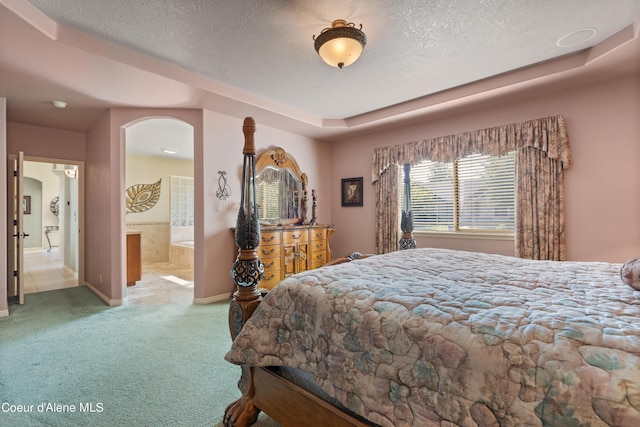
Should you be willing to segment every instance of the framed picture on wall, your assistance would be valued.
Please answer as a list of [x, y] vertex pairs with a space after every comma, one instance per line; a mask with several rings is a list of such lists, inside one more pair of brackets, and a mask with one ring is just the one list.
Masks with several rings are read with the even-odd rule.
[[23, 197], [23, 214], [31, 214], [31, 196], [26, 195], [24, 196]]
[[363, 177], [359, 177], [357, 178], [350, 178], [342, 179], [341, 191], [342, 197], [342, 207], [355, 206], [363, 206]]

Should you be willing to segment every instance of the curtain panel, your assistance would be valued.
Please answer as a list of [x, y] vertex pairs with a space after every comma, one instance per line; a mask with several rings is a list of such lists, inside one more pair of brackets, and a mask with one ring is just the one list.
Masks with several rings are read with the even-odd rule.
[[[564, 229], [564, 200], [563, 171], [571, 166], [571, 156], [566, 122], [562, 116], [554, 116], [457, 134], [427, 139], [375, 149], [373, 157], [372, 180], [378, 187], [381, 178], [392, 165], [410, 164], [414, 165], [426, 160], [450, 162], [475, 153], [497, 156], [516, 150], [516, 169], [518, 186], [516, 223], [516, 255], [523, 258], [561, 260], [565, 258]], [[396, 171], [395, 184], [385, 183], [388, 191], [398, 191], [398, 180]], [[386, 205], [379, 204], [376, 215], [389, 217], [389, 213], [382, 212]], [[537, 157], [536, 161], [531, 160], [531, 156]]]
[[395, 164], [391, 164], [382, 174], [376, 183], [375, 189], [376, 193], [376, 253], [380, 254], [398, 250], [399, 238], [399, 198], [398, 177], [399, 165]]

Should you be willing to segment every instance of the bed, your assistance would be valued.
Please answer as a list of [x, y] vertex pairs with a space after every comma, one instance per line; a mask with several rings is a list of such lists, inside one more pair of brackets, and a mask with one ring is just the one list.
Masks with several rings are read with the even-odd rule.
[[[635, 426], [640, 424], [640, 293], [620, 280], [621, 264], [538, 261], [489, 254], [439, 249], [410, 249], [327, 266], [292, 276], [263, 296], [257, 289], [261, 267], [241, 241], [252, 238], [260, 230], [250, 227], [236, 239], [241, 249], [234, 268], [237, 287], [230, 309], [230, 326], [234, 341], [225, 359], [242, 367], [241, 398], [227, 407], [224, 423], [228, 426], [252, 425], [261, 410], [283, 425], [476, 426]], [[237, 269], [239, 261], [251, 261]]]

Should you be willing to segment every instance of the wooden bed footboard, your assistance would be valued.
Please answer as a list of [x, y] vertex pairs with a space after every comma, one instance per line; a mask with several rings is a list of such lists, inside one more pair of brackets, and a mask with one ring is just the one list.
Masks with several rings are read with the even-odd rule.
[[248, 376], [251, 380], [250, 395], [244, 395], [239, 399], [228, 406], [225, 412], [224, 423], [226, 427], [246, 427], [254, 424], [261, 410], [268, 415], [275, 421], [285, 427], [295, 427], [303, 425], [316, 426], [349, 427], [370, 427], [374, 426], [341, 410], [267, 368], [250, 367]]
[[[349, 414], [325, 401], [287, 379], [267, 368], [241, 366], [241, 377], [237, 385], [242, 393], [242, 397], [229, 405], [225, 410], [224, 423], [225, 427], [246, 427], [255, 423], [260, 412], [264, 412], [283, 426], [316, 425], [325, 425], [337, 427], [360, 426], [374, 426], [360, 419]], [[255, 311], [262, 299], [260, 295], [255, 297], [243, 288], [239, 288], [234, 294], [230, 303], [229, 320], [231, 334], [234, 339], [240, 331], [243, 325]], [[329, 265], [335, 265], [371, 256], [354, 253], [342, 258], [336, 258]]]
[[[241, 370], [241, 378], [237, 384], [243, 395], [237, 400], [231, 403], [225, 410], [224, 423], [225, 427], [248, 427], [255, 423], [261, 410], [283, 426], [322, 425], [338, 427], [359, 426], [374, 426], [336, 407], [269, 369], [242, 365]], [[240, 331], [242, 327], [258, 306], [262, 299], [259, 293], [256, 298], [248, 301], [241, 299], [249, 295], [244, 288], [239, 288], [234, 294], [230, 305], [229, 322], [231, 334], [234, 339]], [[345, 257], [336, 259], [338, 264], [360, 258]]]
[[[339, 427], [370, 425], [332, 405], [268, 369], [251, 367], [243, 365], [241, 377], [237, 384], [243, 395], [225, 409], [224, 425], [228, 427], [245, 427], [254, 424], [260, 412], [264, 412], [283, 426], [316, 425], [327, 425]], [[233, 339], [237, 336], [245, 322], [250, 318], [262, 299], [258, 286], [264, 270], [256, 251], [260, 240], [259, 223], [255, 200], [255, 147], [253, 138], [255, 131], [255, 121], [248, 116], [243, 122], [243, 131], [245, 138], [243, 153], [244, 157], [241, 204], [238, 215], [236, 230], [236, 243], [239, 249], [237, 258], [230, 273], [236, 286], [230, 305], [229, 318], [230, 333]], [[332, 264], [350, 261], [358, 257], [337, 259]]]

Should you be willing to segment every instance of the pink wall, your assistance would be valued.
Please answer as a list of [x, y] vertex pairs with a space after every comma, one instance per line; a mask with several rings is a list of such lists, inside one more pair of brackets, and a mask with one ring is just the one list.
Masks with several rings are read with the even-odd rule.
[[16, 123], [7, 123], [7, 148], [6, 152], [14, 154], [23, 151], [27, 156], [80, 161], [85, 160], [86, 147], [86, 137], [84, 133], [75, 132]]
[[87, 135], [87, 144], [85, 170], [85, 279], [105, 302], [115, 305], [120, 304], [122, 297], [121, 292], [113, 290], [112, 283], [118, 279], [112, 268], [118, 259], [113, 253], [111, 241], [113, 222], [110, 216], [111, 204], [113, 199], [112, 194], [115, 190], [110, 179], [110, 171], [113, 161], [110, 154], [110, 141], [109, 137], [111, 118], [110, 112], [106, 111], [97, 121], [93, 128]]
[[[375, 205], [373, 184], [364, 184], [364, 206], [360, 208], [341, 208], [340, 203], [340, 178], [364, 176], [366, 182], [370, 182], [373, 148], [378, 147], [560, 114], [566, 117], [574, 165], [565, 173], [566, 195], [567, 248], [569, 260], [624, 262], [628, 259], [640, 256], [640, 185], [640, 170], [637, 166], [640, 152], [640, 76], [629, 76], [615, 81], [606, 81], [591, 85], [552, 91], [541, 88], [520, 93], [520, 100], [496, 99], [439, 113], [397, 129], [349, 139], [332, 144], [332, 219], [337, 227], [332, 244], [337, 255], [352, 251], [371, 252], [375, 251]], [[418, 246], [436, 246], [514, 254], [511, 242], [441, 239], [428, 239], [418, 237]]]

